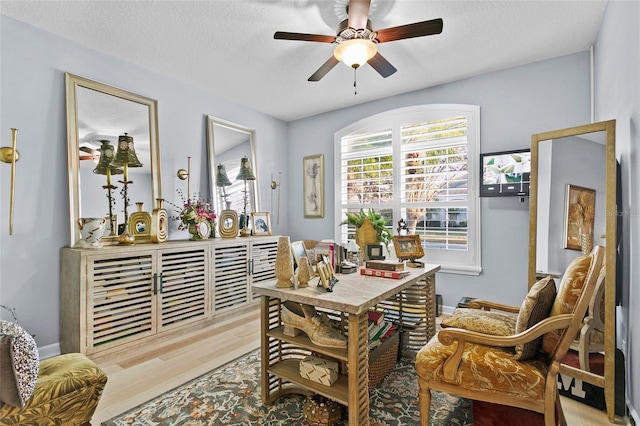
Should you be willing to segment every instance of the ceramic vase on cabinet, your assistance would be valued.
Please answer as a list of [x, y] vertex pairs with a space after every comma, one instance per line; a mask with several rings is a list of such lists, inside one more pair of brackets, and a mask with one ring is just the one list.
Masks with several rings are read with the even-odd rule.
[[293, 260], [291, 250], [290, 240], [288, 236], [280, 236], [278, 243], [275, 265], [275, 275], [277, 279], [276, 286], [278, 288], [289, 288], [294, 286], [290, 278], [294, 275], [293, 266]]
[[104, 234], [107, 218], [79, 218], [78, 222], [81, 238], [74, 246], [76, 248], [101, 248], [102, 246], [100, 240]]

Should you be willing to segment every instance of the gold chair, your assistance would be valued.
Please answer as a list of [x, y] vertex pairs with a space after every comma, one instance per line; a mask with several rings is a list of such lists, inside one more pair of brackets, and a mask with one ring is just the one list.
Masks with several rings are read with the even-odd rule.
[[[603, 261], [604, 249], [598, 245], [589, 256], [580, 256], [569, 265], [563, 277], [548, 316], [540, 321], [531, 321], [540, 305], [534, 296], [535, 291], [549, 293], [551, 278], [543, 280], [532, 287], [519, 311], [516, 323], [516, 334], [509, 336], [499, 336], [456, 328], [444, 328], [420, 350], [416, 357], [416, 369], [418, 374], [420, 421], [422, 426], [428, 426], [431, 401], [431, 390], [436, 390], [471, 399], [518, 407], [544, 414], [545, 426], [556, 425], [556, 410], [560, 424], [566, 425], [557, 393], [557, 377], [561, 362], [582, 325]], [[535, 344], [541, 337], [540, 350], [535, 349]]]
[[0, 320], [0, 426], [24, 425], [41, 426], [59, 425], [72, 426], [88, 426], [96, 409], [107, 380], [105, 373], [92, 361], [81, 353], [68, 353], [39, 361], [37, 347], [32, 336], [18, 325], [8, 321]]
[[580, 369], [585, 371], [590, 372], [590, 354], [604, 351], [604, 301], [605, 279], [605, 268], [603, 267], [596, 284], [596, 289], [590, 300], [587, 313], [583, 321], [583, 325], [577, 338], [571, 343], [570, 348], [576, 351], [578, 354]]

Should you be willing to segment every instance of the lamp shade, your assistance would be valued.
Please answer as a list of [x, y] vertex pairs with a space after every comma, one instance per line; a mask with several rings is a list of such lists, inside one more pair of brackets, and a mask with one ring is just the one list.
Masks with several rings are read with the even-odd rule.
[[358, 68], [374, 56], [377, 54], [377, 44], [368, 39], [357, 38], [343, 41], [335, 47], [334, 52], [335, 58], [353, 68]]
[[241, 159], [240, 171], [236, 179], [245, 181], [248, 180], [255, 180], [256, 178], [251, 170], [248, 158], [246, 156]]
[[222, 163], [217, 165], [216, 186], [220, 187], [229, 186], [232, 184], [227, 175], [225, 167]]
[[93, 171], [93, 173], [104, 175], [107, 175], [108, 171], [113, 175], [122, 174], [123, 170], [119, 167], [112, 164], [114, 157], [115, 152], [113, 145], [111, 145], [109, 140], [101, 140], [102, 145], [99, 149], [101, 153], [99, 161], [96, 167]]
[[135, 151], [134, 142], [133, 137], [129, 136], [126, 132], [124, 135], [120, 135], [118, 139], [118, 148], [114, 159], [111, 163], [116, 166], [120, 166], [126, 164], [130, 167], [142, 167], [143, 165], [139, 160]]

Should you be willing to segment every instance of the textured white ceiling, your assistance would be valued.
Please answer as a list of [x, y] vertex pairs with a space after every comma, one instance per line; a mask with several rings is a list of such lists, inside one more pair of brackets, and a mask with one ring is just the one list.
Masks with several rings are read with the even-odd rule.
[[283, 31], [335, 35], [339, 22], [346, 18], [345, 7], [347, 0], [294, 0], [122, 1], [1, 1], [1, 13], [164, 75], [189, 83], [201, 89], [278, 118], [288, 121], [506, 68], [586, 50], [595, 42], [607, 2], [602, 0], [580, 1], [479, 1], [372, 0], [370, 16], [374, 30], [442, 17], [444, 26], [442, 34], [380, 44], [379, 52], [399, 70], [385, 80], [368, 65], [357, 71], [358, 94], [354, 95], [353, 70], [340, 63], [319, 82], [307, 82], [308, 78], [332, 55], [333, 46], [329, 44], [272, 39], [275, 31]]

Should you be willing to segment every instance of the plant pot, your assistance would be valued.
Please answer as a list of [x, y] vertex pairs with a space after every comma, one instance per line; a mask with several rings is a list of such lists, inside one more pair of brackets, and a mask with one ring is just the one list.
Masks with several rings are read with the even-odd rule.
[[373, 224], [369, 219], [365, 219], [360, 227], [356, 229], [355, 236], [355, 240], [360, 249], [363, 254], [366, 254], [366, 245], [371, 244], [379, 243], [379, 237], [377, 232]]

